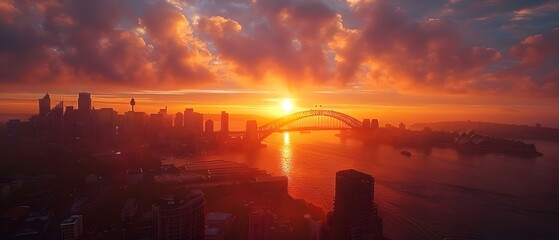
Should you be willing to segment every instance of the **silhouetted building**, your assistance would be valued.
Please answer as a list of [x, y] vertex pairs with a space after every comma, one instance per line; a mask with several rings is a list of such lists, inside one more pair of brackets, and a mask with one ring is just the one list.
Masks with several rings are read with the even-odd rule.
[[228, 134], [229, 132], [229, 114], [227, 112], [223, 111], [221, 113], [221, 123], [220, 121], [221, 127], [220, 131], [224, 134]]
[[374, 204], [374, 180], [373, 176], [351, 169], [336, 172], [336, 189], [334, 201], [334, 211], [328, 214], [328, 224], [332, 227], [334, 239], [382, 239], [382, 219], [378, 217], [376, 207]]
[[378, 129], [379, 127], [379, 123], [378, 119], [372, 119], [371, 122], [371, 129]]
[[205, 200], [204, 195], [201, 191], [195, 190], [185, 196], [177, 197], [169, 197], [158, 199], [156, 203], [152, 205], [153, 219], [153, 224], [155, 232], [155, 239], [160, 240], [166, 239], [185, 240], [193, 240], [204, 239], [205, 228], [204, 217], [204, 208]]
[[92, 108], [92, 103], [91, 94], [87, 92], [80, 92], [78, 98], [78, 112], [79, 112], [81, 116], [85, 116], [89, 115]]
[[367, 130], [371, 128], [371, 124], [370, 119], [364, 119], [362, 123], [362, 126], [363, 130]]
[[144, 127], [146, 123], [147, 114], [143, 112], [135, 112], [129, 111], [124, 114], [124, 133], [127, 138], [134, 138], [143, 136], [144, 132]]
[[213, 120], [207, 120], [205, 123], [205, 131], [203, 132], [210, 134], [214, 132], [214, 124]]
[[258, 142], [258, 132], [257, 121], [255, 120], [250, 120], [246, 122], [246, 142], [250, 145], [257, 144]]
[[102, 143], [108, 144], [112, 143], [116, 135], [116, 124], [117, 112], [110, 108], [102, 108], [95, 111], [97, 118], [97, 126], [96, 130], [99, 142]]
[[72, 215], [70, 218], [63, 220], [61, 224], [60, 225], [62, 233], [62, 239], [65, 240], [73, 240], [80, 239], [83, 234], [83, 216], [81, 215]]
[[39, 104], [39, 115], [43, 117], [48, 115], [48, 114], [50, 111], [51, 103], [49, 94], [47, 92], [43, 98], [38, 100]]
[[184, 117], [184, 125], [185, 131], [187, 134], [191, 134], [194, 133], [194, 113], [193, 109], [189, 108], [185, 109], [183, 117]]
[[174, 125], [175, 128], [182, 128], [184, 123], [183, 113], [179, 112], [177, 112], [175, 116]]
[[256, 207], [249, 210], [249, 223], [248, 240], [267, 240], [270, 238], [269, 236], [271, 224], [271, 215], [268, 210], [262, 207]]
[[399, 129], [404, 130], [406, 129], [406, 127], [404, 123], [400, 123], [399, 125]]
[[200, 135], [203, 131], [204, 129], [203, 114], [195, 112], [194, 113], [194, 132], [196, 135]]

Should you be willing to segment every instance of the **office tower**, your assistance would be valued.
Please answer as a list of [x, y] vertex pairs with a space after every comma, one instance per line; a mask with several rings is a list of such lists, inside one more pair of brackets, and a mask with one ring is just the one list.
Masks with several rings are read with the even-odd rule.
[[379, 123], [378, 119], [372, 119], [371, 122], [371, 129], [378, 129], [379, 127]]
[[227, 112], [223, 111], [221, 113], [221, 132], [224, 134], [228, 134], [229, 130], [229, 114]]
[[194, 112], [192, 108], [189, 108], [185, 109], [183, 117], [184, 119], [184, 126], [186, 133], [191, 134], [194, 132]]
[[175, 118], [174, 123], [174, 127], [177, 128], [182, 128], [184, 123], [184, 121], [183, 114], [181, 112], [177, 112]]
[[111, 108], [102, 108], [95, 111], [97, 119], [97, 125], [96, 134], [101, 142], [109, 145], [114, 138], [116, 134], [116, 120], [118, 113]]
[[406, 127], [404, 123], [400, 123], [399, 125], [399, 129], [404, 130], [406, 129]]
[[248, 240], [265, 240], [269, 239], [270, 224], [271, 218], [270, 214], [265, 208], [261, 207], [256, 207], [249, 210], [249, 225]]
[[147, 114], [143, 112], [135, 112], [129, 111], [124, 114], [124, 135], [128, 138], [135, 138], [140, 137], [143, 135], [144, 131], [144, 127], [146, 124]]
[[362, 126], [363, 130], [367, 130], [371, 128], [371, 124], [370, 119], [364, 119], [362, 123]]
[[89, 115], [92, 105], [91, 94], [87, 92], [81, 92], [79, 93], [78, 102], [78, 111], [82, 116]]
[[50, 112], [50, 105], [51, 107], [50, 97], [48, 93], [43, 97], [43, 98], [38, 100], [39, 104], [39, 115], [44, 117], [45, 116]]
[[205, 123], [205, 133], [210, 133], [210, 134], [214, 132], [214, 124], [213, 120], [207, 120]]
[[83, 216], [81, 215], [72, 215], [70, 218], [63, 220], [61, 224], [60, 225], [62, 233], [62, 239], [65, 240], [69, 240], [80, 239], [83, 233]]
[[376, 207], [374, 204], [374, 180], [373, 176], [351, 169], [336, 172], [336, 182], [334, 204], [334, 211], [328, 214], [328, 224], [333, 227], [334, 231], [333, 235], [337, 239], [382, 239], [382, 219], [377, 216]]
[[160, 240], [166, 239], [183, 240], [191, 240], [204, 239], [205, 226], [204, 219], [204, 208], [205, 200], [204, 195], [201, 191], [195, 190], [184, 196], [170, 196], [159, 199], [152, 205], [153, 217], [153, 224], [155, 232], [155, 239]]
[[250, 144], [254, 144], [258, 143], [258, 132], [257, 121], [254, 120], [250, 120], [246, 122], [246, 143]]
[[193, 129], [195, 134], [200, 135], [203, 131], [204, 129], [203, 114], [195, 112], [194, 113], [194, 125]]

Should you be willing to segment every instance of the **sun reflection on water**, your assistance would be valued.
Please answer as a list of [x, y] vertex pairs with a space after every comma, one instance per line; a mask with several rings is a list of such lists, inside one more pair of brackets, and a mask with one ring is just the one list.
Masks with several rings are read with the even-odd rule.
[[281, 167], [283, 174], [287, 175], [291, 172], [292, 168], [292, 155], [293, 155], [289, 132], [284, 132], [283, 135], [283, 143], [280, 150], [281, 158]]

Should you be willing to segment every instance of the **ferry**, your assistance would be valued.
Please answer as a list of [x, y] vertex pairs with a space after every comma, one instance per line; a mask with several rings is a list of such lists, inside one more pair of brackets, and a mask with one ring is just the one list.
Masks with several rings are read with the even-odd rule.
[[405, 156], [410, 157], [412, 155], [411, 152], [407, 151], [402, 151], [399, 153]]

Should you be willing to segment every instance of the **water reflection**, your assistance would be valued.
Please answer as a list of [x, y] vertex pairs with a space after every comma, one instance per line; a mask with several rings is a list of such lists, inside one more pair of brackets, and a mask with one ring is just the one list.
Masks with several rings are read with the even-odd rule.
[[290, 172], [291, 174], [292, 166], [293, 153], [292, 148], [289, 132], [284, 132], [283, 135], [283, 143], [281, 146], [280, 151], [281, 167], [283, 174], [288, 176], [289, 177]]

